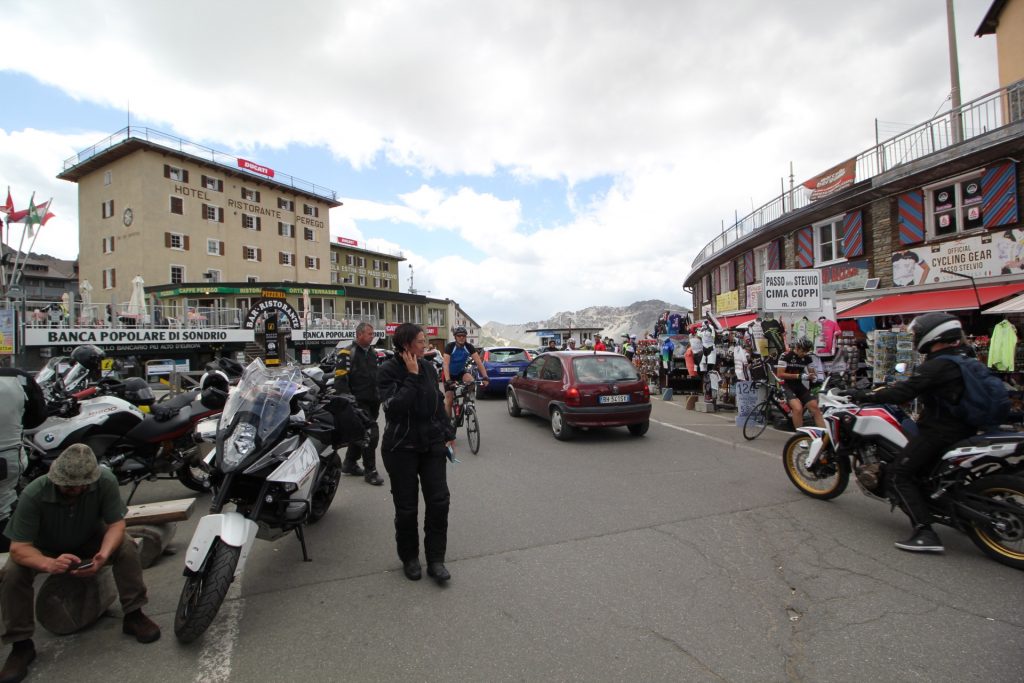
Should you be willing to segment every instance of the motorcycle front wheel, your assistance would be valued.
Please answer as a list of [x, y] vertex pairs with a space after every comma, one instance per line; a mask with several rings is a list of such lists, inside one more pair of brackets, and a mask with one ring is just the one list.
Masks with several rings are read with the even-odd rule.
[[1024, 569], [1024, 478], [1007, 475], [993, 475], [977, 480], [966, 489], [968, 493], [988, 499], [996, 504], [992, 510], [980, 510], [990, 519], [990, 523], [986, 524], [975, 522], [968, 528], [967, 532], [972, 541], [990, 558], [1005, 565], [1019, 569]]
[[335, 452], [330, 455], [320, 479], [313, 493], [307, 522], [311, 524], [316, 523], [325, 516], [335, 496], [341, 476], [341, 469], [342, 465], [340, 456]]
[[839, 496], [848, 485], [849, 470], [845, 461], [836, 457], [832, 454], [826, 454], [819, 463], [810, 470], [804, 464], [812, 438], [806, 433], [798, 433], [786, 442], [783, 452], [783, 464], [787, 475], [791, 482], [804, 494], [820, 500], [827, 500]]
[[180, 597], [175, 616], [174, 629], [177, 639], [183, 643], [191, 643], [204, 633], [214, 619], [233, 580], [234, 572], [240, 556], [241, 548], [228, 545], [218, 538], [211, 547], [202, 573], [187, 577]]

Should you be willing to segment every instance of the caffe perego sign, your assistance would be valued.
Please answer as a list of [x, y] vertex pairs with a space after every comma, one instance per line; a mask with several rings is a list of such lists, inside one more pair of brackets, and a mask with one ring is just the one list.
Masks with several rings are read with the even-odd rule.
[[44, 346], [90, 344], [109, 346], [140, 344], [174, 344], [189, 343], [212, 344], [253, 342], [255, 333], [250, 329], [207, 330], [203, 329], [112, 329], [68, 328], [52, 329], [48, 328], [25, 328], [25, 345], [30, 346]]

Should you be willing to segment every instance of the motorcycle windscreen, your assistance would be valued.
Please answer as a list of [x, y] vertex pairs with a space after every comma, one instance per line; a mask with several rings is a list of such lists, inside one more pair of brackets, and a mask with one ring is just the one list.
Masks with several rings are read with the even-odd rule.
[[258, 357], [246, 369], [236, 391], [230, 393], [221, 416], [219, 434], [233, 427], [237, 416], [245, 413], [245, 421], [256, 426], [256, 436], [261, 439], [272, 432], [290, 417], [290, 402], [301, 385], [301, 374], [298, 368], [287, 366], [280, 368], [268, 369]]

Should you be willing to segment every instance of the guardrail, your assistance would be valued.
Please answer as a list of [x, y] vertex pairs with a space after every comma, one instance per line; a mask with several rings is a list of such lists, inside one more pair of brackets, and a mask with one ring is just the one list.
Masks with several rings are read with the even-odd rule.
[[[867, 180], [901, 165], [930, 155], [966, 140], [984, 135], [1021, 119], [1024, 102], [1024, 85], [1019, 83], [992, 92], [965, 104], [956, 110], [934, 117], [876, 145], [856, 155], [856, 182]], [[724, 230], [704, 247], [693, 260], [691, 267], [695, 268], [728, 246], [765, 227], [789, 213], [810, 205], [809, 193], [798, 186], [756, 209]]]
[[[144, 127], [133, 127], [129, 126], [113, 134], [107, 138], [69, 158], [63, 164], [64, 172], [117, 145], [132, 139], [139, 139], [169, 149], [203, 159], [228, 168], [234, 172], [240, 172], [244, 170], [239, 164], [239, 158], [165, 133]], [[337, 193], [333, 190], [319, 186], [311, 182], [299, 179], [287, 174], [274, 171], [273, 177], [265, 180], [291, 187], [333, 201], [337, 201]], [[255, 180], [264, 176], [252, 175]]]

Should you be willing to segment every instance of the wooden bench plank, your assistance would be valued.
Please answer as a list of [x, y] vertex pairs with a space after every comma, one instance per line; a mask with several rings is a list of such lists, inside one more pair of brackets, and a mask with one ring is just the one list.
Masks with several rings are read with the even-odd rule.
[[182, 499], [129, 506], [125, 521], [128, 526], [147, 524], [159, 524], [187, 520], [191, 515], [195, 506], [195, 498]]

